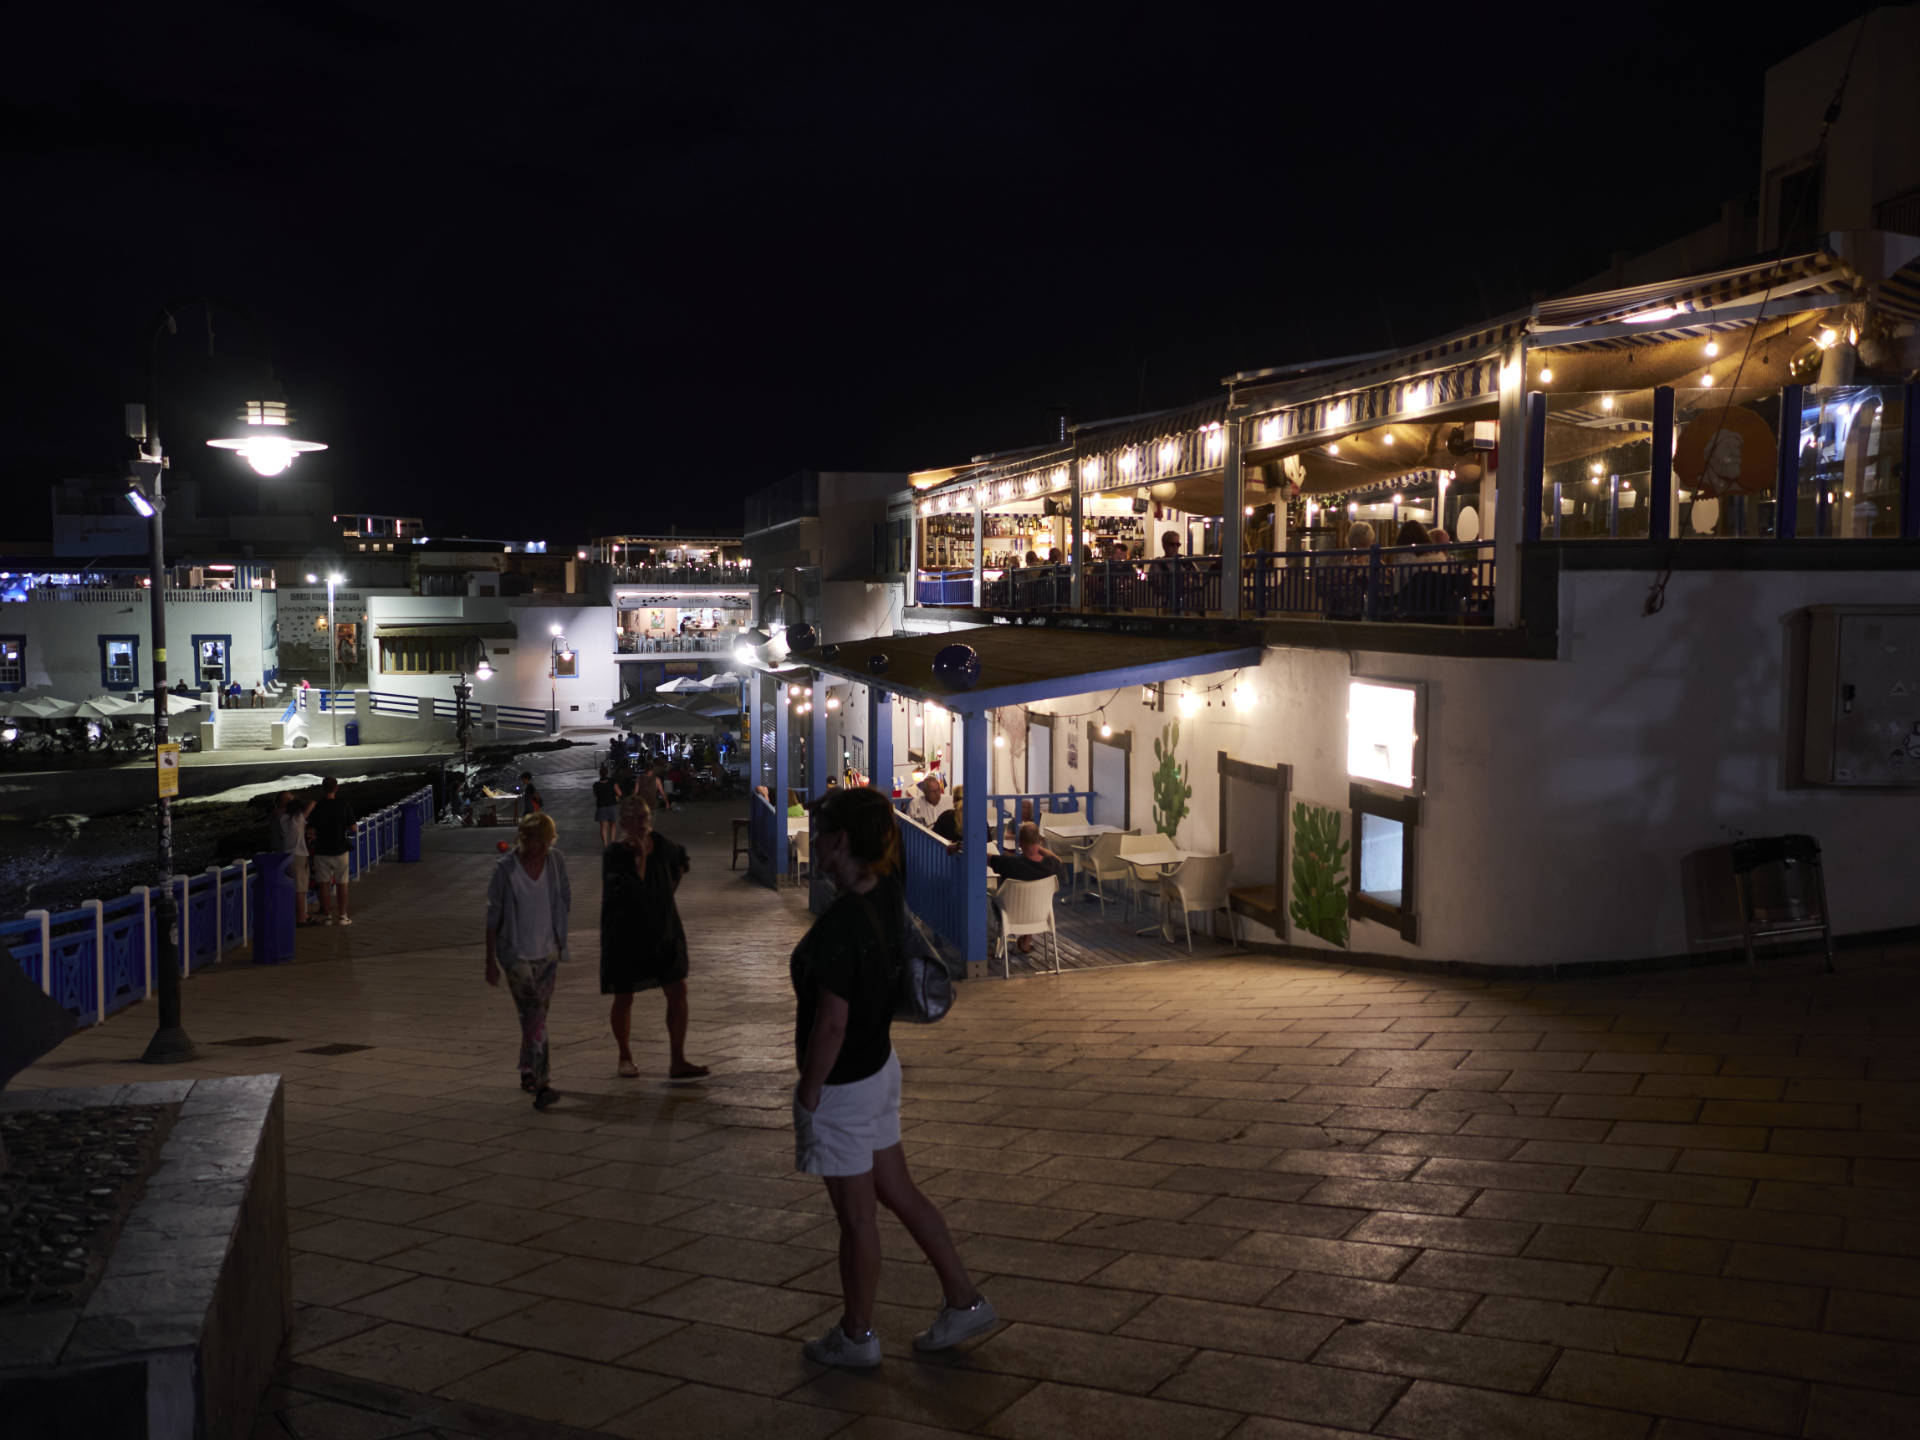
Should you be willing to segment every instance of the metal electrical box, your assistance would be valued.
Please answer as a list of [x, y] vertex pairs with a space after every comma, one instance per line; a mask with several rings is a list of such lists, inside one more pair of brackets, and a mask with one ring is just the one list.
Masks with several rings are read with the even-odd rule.
[[1807, 782], [1839, 786], [1920, 788], [1920, 606], [1817, 606], [1808, 609], [1806, 703], [1803, 773]]

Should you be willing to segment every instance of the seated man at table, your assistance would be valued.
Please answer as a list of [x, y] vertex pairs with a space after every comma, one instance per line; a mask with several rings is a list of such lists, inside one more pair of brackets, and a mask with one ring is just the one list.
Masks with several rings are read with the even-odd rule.
[[[1063, 865], [1059, 857], [1042, 847], [1039, 827], [1030, 821], [1020, 825], [1016, 834], [1017, 849], [1014, 853], [988, 856], [989, 869], [1004, 879], [1019, 881], [1038, 880], [1060, 875]], [[1018, 937], [1018, 947], [1022, 954], [1031, 952], [1033, 936], [1028, 935]]]

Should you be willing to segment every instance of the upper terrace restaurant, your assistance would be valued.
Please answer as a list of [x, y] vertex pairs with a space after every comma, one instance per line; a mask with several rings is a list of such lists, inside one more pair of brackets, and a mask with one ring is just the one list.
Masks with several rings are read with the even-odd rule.
[[[884, 784], [935, 764], [988, 803], [966, 805], [962, 855], [912, 845], [910, 882], [967, 955], [986, 954], [985, 848], [997, 821], [1029, 808], [1162, 835], [1188, 853], [1231, 853], [1235, 911], [1253, 940], [1396, 959], [1516, 967], [1672, 957], [1727, 941], [1723, 845], [1744, 835], [1808, 832], [1821, 840], [1837, 929], [1858, 934], [1920, 923], [1920, 894], [1904, 879], [1920, 776], [1920, 504], [1915, 494], [1911, 372], [1920, 360], [1920, 238], [1851, 231], [1812, 251], [1657, 284], [1564, 297], [1410, 349], [1234, 375], [1218, 395], [1174, 410], [1077, 427], [1059, 444], [914, 476], [910, 614], [939, 612], [974, 629], [794, 651], [798, 672], [761, 677], [765, 779], [787, 781], [794, 755], [833, 756]], [[956, 639], [975, 646], [983, 668], [973, 689], [944, 686], [929, 667], [934, 650]], [[1345, 896], [1338, 923], [1299, 895], [1325, 890], [1336, 862]], [[803, 787], [816, 795], [838, 765], [812, 764]]]

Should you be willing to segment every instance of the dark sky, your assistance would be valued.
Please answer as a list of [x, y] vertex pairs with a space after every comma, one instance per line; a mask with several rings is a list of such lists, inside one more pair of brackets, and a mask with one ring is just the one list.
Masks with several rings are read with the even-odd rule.
[[[151, 318], [166, 299], [212, 293], [254, 307], [270, 324], [275, 365], [310, 432], [334, 448], [299, 465], [334, 481], [340, 507], [425, 513], [431, 531], [573, 538], [604, 529], [739, 524], [741, 496], [799, 467], [910, 469], [1040, 440], [1053, 405], [1087, 419], [1201, 398], [1229, 371], [1409, 342], [1511, 307], [1716, 217], [1719, 201], [1757, 183], [1762, 70], [1848, 18], [1813, 5], [1757, 25], [1687, 6], [1538, 7], [1157, 7], [1150, 23], [1092, 6], [1073, 17], [921, 6], [872, 11], [615, 5], [309, 4], [45, 6], [13, 19], [0, 93], [10, 284], [0, 408], [0, 476], [14, 486], [116, 467], [121, 401], [138, 397]], [[168, 447], [194, 468], [220, 462], [199, 443], [219, 413], [199, 310], [161, 345]], [[246, 325], [221, 314], [214, 377], [232, 382], [253, 359]]]

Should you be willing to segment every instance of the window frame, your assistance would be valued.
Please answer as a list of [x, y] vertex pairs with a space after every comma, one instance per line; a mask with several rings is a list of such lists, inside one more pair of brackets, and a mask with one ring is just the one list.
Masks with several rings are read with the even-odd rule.
[[[1396, 793], [1388, 786], [1350, 781], [1349, 920], [1369, 920], [1396, 930], [1407, 944], [1419, 945], [1419, 925], [1417, 901], [1418, 873], [1418, 834], [1424, 799], [1418, 794]], [[1362, 893], [1360, 886], [1363, 845], [1362, 815], [1371, 815], [1401, 823], [1401, 905], [1393, 906]]]
[[0, 692], [12, 693], [26, 688], [28, 636], [22, 633], [0, 634], [0, 645], [17, 642], [19, 675], [18, 681], [4, 679], [4, 672], [0, 670]]
[[203, 687], [210, 683], [204, 676], [201, 666], [201, 647], [204, 642], [214, 641], [222, 643], [223, 648], [225, 672], [218, 683], [223, 686], [231, 683], [234, 678], [233, 644], [231, 634], [191, 634], [193, 676], [196, 687]]
[[[1351, 785], [1362, 786], [1397, 795], [1422, 796], [1425, 790], [1428, 701], [1426, 682], [1401, 680], [1380, 676], [1349, 674], [1348, 681], [1347, 755], [1343, 767]], [[1352, 728], [1352, 689], [1353, 685], [1367, 685], [1387, 689], [1412, 692], [1413, 698], [1413, 745], [1410, 763], [1410, 784], [1403, 787], [1392, 781], [1370, 776], [1356, 775], [1351, 768]]]
[[[140, 654], [141, 636], [133, 633], [97, 634], [102, 687], [108, 691], [132, 692], [139, 690]], [[111, 679], [111, 669], [108, 658], [109, 646], [118, 643], [125, 643], [129, 648], [131, 657], [129, 667], [131, 678], [124, 682]]]

